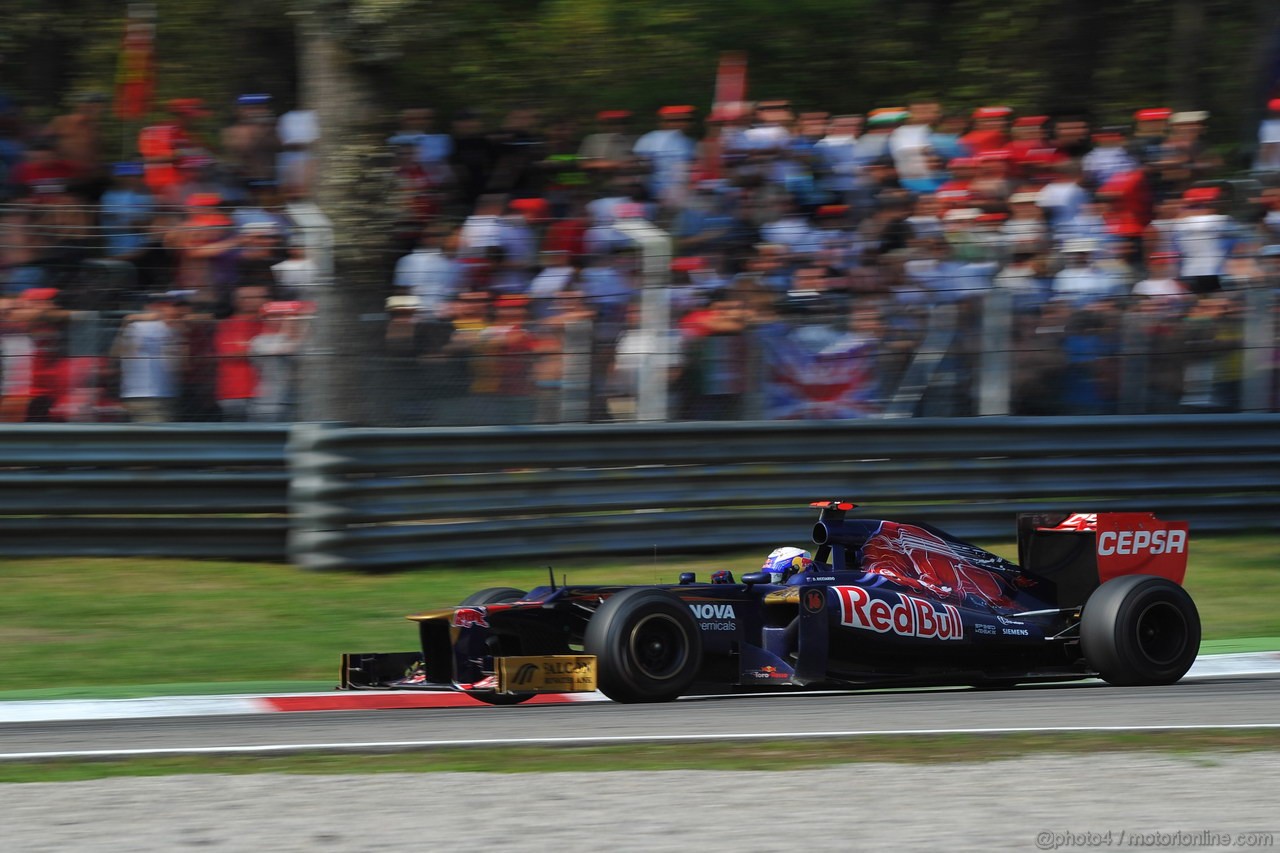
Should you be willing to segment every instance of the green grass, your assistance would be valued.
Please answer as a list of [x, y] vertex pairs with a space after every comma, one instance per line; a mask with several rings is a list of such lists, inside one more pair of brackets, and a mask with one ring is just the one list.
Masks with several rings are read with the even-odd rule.
[[[423, 609], [454, 604], [479, 587], [496, 586], [530, 587], [547, 583], [546, 566], [512, 568], [491, 563], [391, 574], [308, 573], [286, 565], [144, 559], [40, 559], [0, 563], [0, 692], [0, 698], [46, 698], [92, 695], [149, 695], [184, 692], [252, 692], [271, 689], [321, 689], [335, 684], [338, 655], [345, 651], [412, 650], [417, 635], [403, 615]], [[1280, 636], [1280, 538], [1263, 536], [1203, 537], [1194, 541], [1187, 584], [1201, 611], [1207, 641]], [[720, 567], [740, 572], [758, 567], [763, 554], [754, 552], [716, 557], [632, 561], [581, 559], [555, 562], [557, 581], [566, 573], [573, 583], [629, 583], [672, 582], [680, 571], [696, 571], [701, 579]], [[1002, 542], [988, 547], [1010, 557], [1015, 548]]]
[[399, 772], [478, 772], [489, 773], [696, 770], [762, 771], [816, 768], [864, 762], [931, 763], [990, 761], [1023, 757], [1031, 753], [1089, 756], [1101, 752], [1148, 753], [1184, 757], [1201, 763], [1218, 761], [1223, 754], [1251, 751], [1280, 752], [1280, 730], [1207, 730], [1179, 733], [1176, 738], [1160, 732], [1029, 734], [966, 736], [891, 736], [736, 743], [694, 743], [588, 747], [449, 748], [363, 755], [324, 753], [266, 756], [179, 756], [87, 761], [0, 762], [0, 783], [83, 781], [116, 777], [214, 773], [225, 774], [274, 773], [327, 775]]

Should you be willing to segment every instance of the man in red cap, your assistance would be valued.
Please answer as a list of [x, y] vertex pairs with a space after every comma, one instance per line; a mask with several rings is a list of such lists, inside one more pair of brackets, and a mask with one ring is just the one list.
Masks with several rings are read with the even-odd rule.
[[217, 400], [223, 421], [240, 422], [248, 420], [252, 401], [257, 394], [258, 377], [256, 367], [250, 360], [250, 343], [262, 330], [262, 306], [270, 300], [267, 288], [256, 286], [241, 286], [235, 290], [232, 315], [218, 321], [214, 337], [214, 345], [217, 357]]
[[300, 301], [273, 301], [263, 304], [261, 309], [262, 325], [258, 333], [249, 340], [248, 356], [257, 374], [258, 382], [255, 396], [249, 401], [248, 416], [252, 422], [287, 422], [293, 419], [297, 397], [298, 361], [301, 355], [306, 331], [306, 322], [315, 311], [311, 303]]
[[1005, 149], [1009, 151], [1011, 170], [1016, 177], [1025, 180], [1031, 179], [1043, 155], [1034, 152], [1049, 151], [1050, 146], [1045, 132], [1048, 119], [1046, 115], [1031, 115], [1017, 117], [1012, 123], [1011, 138]]
[[1135, 124], [1129, 149], [1139, 161], [1145, 164], [1152, 163], [1160, 158], [1167, 134], [1169, 119], [1173, 111], [1164, 107], [1150, 107], [1137, 110], [1134, 114]]
[[980, 155], [988, 151], [1004, 149], [1009, 140], [1008, 135], [1009, 120], [1012, 110], [1006, 106], [983, 106], [973, 112], [973, 129], [961, 138], [961, 142], [966, 145], [974, 155]]
[[1180, 277], [1195, 294], [1213, 293], [1221, 289], [1221, 276], [1228, 254], [1234, 226], [1230, 218], [1218, 212], [1217, 207], [1221, 194], [1219, 187], [1211, 185], [1191, 187], [1183, 193], [1184, 214], [1175, 224], [1175, 243], [1181, 255]]
[[687, 188], [689, 171], [697, 156], [696, 141], [687, 133], [693, 122], [695, 108], [687, 105], [663, 106], [658, 112], [660, 127], [639, 137], [632, 151], [648, 170], [648, 187], [653, 197], [670, 210], [678, 207]]
[[1273, 98], [1267, 104], [1267, 114], [1259, 126], [1258, 149], [1254, 165], [1254, 169], [1271, 171], [1280, 170], [1280, 98]]
[[37, 287], [24, 290], [16, 299], [0, 298], [0, 360], [0, 422], [46, 421], [57, 394], [57, 387], [65, 352], [65, 333], [70, 314], [55, 304], [60, 292], [56, 288]]

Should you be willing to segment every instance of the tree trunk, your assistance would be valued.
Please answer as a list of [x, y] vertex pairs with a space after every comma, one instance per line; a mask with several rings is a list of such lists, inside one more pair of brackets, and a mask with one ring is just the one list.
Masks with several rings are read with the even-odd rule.
[[313, 352], [302, 381], [313, 397], [314, 410], [309, 419], [339, 422], [354, 425], [373, 425], [379, 406], [370, 396], [384, 324], [360, 318], [379, 314], [387, 287], [388, 256], [395, 217], [389, 204], [393, 176], [386, 147], [375, 123], [379, 117], [377, 90], [327, 26], [324, 17], [314, 11], [301, 15], [301, 98], [304, 108], [316, 111], [320, 127], [313, 198], [330, 220], [333, 232], [333, 283], [319, 299], [313, 330]]
[[1252, 146], [1256, 143], [1259, 123], [1267, 114], [1266, 106], [1269, 100], [1280, 97], [1280, 4], [1270, 0], [1256, 0], [1256, 39], [1253, 50], [1253, 66], [1251, 80], [1246, 83], [1247, 97], [1242, 115], [1241, 137]]
[[1106, 0], [1064, 0], [1056, 6], [1056, 32], [1048, 39], [1046, 60], [1047, 106], [1053, 112], [1090, 114], [1096, 104], [1097, 87], [1096, 76], [1102, 41], [1099, 36], [1106, 7]]
[[1174, 0], [1169, 48], [1168, 91], [1170, 104], [1179, 110], [1204, 109], [1200, 84], [1201, 45], [1206, 36], [1206, 24], [1202, 0]]

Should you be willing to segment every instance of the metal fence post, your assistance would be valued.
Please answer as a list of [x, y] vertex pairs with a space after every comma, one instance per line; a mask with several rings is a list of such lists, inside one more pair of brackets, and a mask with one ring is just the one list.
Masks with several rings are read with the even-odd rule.
[[980, 374], [978, 382], [978, 414], [984, 416], [1009, 414], [1011, 397], [1012, 329], [1012, 294], [1000, 288], [992, 288], [986, 293], [982, 304]]
[[1143, 316], [1132, 310], [1126, 310], [1121, 317], [1121, 354], [1122, 358], [1119, 394], [1117, 410], [1118, 414], [1141, 414], [1147, 411], [1148, 370], [1150, 359], [1150, 337]]
[[334, 235], [331, 221], [318, 206], [311, 202], [293, 202], [286, 206], [287, 213], [299, 229], [306, 254], [316, 269], [316, 277], [310, 296], [316, 307], [302, 358], [298, 392], [298, 416], [300, 420], [317, 422], [337, 420], [332, 377], [332, 362], [335, 352], [334, 342], [338, 329], [334, 296]]
[[672, 343], [670, 331], [670, 265], [672, 252], [670, 235], [648, 222], [637, 219], [624, 219], [615, 224], [616, 229], [640, 246], [642, 254], [643, 289], [641, 303], [641, 325], [645, 338], [651, 345], [642, 357], [635, 418], [642, 421], [664, 421], [669, 419], [669, 391], [668, 368]]
[[1241, 397], [1241, 410], [1253, 412], [1269, 411], [1280, 402], [1272, 399], [1274, 375], [1277, 356], [1277, 332], [1275, 320], [1275, 290], [1264, 287], [1245, 290], [1245, 310], [1243, 334], [1243, 363]]
[[589, 419], [592, 358], [593, 325], [590, 321], [570, 323], [565, 329], [560, 392], [559, 420], [563, 423], [586, 423]]

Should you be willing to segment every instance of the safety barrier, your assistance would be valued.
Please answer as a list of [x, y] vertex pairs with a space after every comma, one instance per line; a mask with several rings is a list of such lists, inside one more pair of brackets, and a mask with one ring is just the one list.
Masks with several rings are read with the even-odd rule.
[[284, 453], [289, 428], [281, 426], [223, 425], [112, 425], [28, 424], [0, 427], [0, 552], [5, 556], [144, 556], [284, 560], [287, 528], [288, 471]]
[[1015, 512], [1032, 509], [1141, 509], [1191, 521], [1194, 532], [1275, 531], [1280, 497], [1280, 415], [1207, 415], [1201, 416], [748, 423], [636, 424], [388, 430], [238, 425], [20, 425], [0, 427], [0, 555], [13, 556], [151, 556], [283, 560], [311, 569], [390, 570], [500, 558], [520, 563], [583, 555], [670, 554], [780, 545], [805, 538], [813, 499], [842, 498], [860, 502], [866, 514], [918, 518], [971, 538], [1011, 539]]
[[916, 517], [970, 538], [1012, 538], [1015, 512], [1034, 509], [1151, 510], [1167, 518], [1187, 519], [1198, 533], [1274, 529], [1280, 497], [1280, 416], [1267, 414], [1152, 417], [925, 419], [791, 423], [705, 423], [389, 430], [297, 425], [290, 440], [290, 559], [310, 569], [391, 570], [494, 559], [523, 563], [578, 555], [665, 554], [803, 543], [812, 512], [803, 505], [814, 499], [842, 498], [860, 502], [868, 516]]

